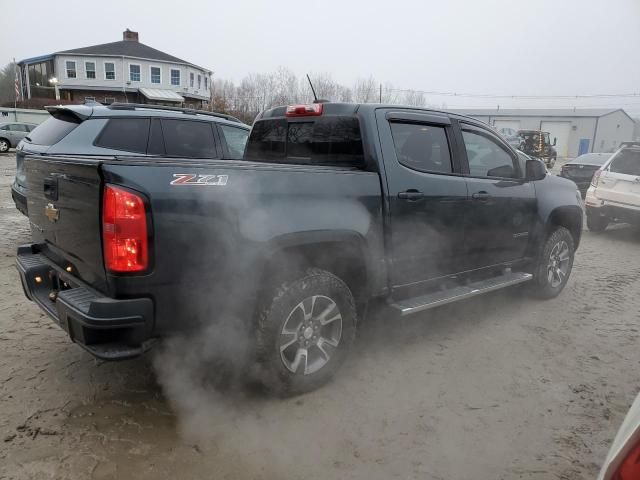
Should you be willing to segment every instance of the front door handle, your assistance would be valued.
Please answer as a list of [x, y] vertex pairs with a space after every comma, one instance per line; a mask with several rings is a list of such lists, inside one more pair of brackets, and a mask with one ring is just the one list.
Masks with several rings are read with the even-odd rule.
[[473, 194], [472, 193], [472, 198], [475, 200], [481, 201], [485, 201], [491, 198], [491, 195], [485, 191], [481, 191]]
[[416, 190], [415, 189], [411, 189], [404, 192], [399, 192], [398, 194], [398, 198], [413, 201], [419, 200], [423, 198], [424, 197], [424, 193]]

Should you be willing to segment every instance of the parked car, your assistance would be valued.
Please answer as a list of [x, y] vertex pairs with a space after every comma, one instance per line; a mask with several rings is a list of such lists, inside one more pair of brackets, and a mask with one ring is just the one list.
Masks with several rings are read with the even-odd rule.
[[566, 163], [561, 167], [560, 176], [566, 178], [575, 182], [584, 198], [589, 187], [594, 173], [613, 155], [610, 153], [588, 153], [579, 156], [573, 160]]
[[36, 124], [16, 122], [12, 122], [8, 123], [0, 123], [0, 153], [5, 153], [11, 148], [15, 148], [24, 137], [28, 135], [31, 131], [37, 127]]
[[604, 231], [611, 222], [617, 221], [640, 224], [640, 146], [623, 146], [599, 169], [594, 173], [591, 184], [587, 191], [585, 199], [588, 229], [598, 232]]
[[516, 148], [535, 158], [542, 160], [550, 170], [554, 166], [557, 159], [557, 153], [554, 147], [556, 144], [556, 138], [551, 141], [549, 132], [545, 132], [536, 130], [519, 130], [518, 133], [519, 143]]
[[27, 215], [27, 198], [26, 181], [23, 163], [26, 155], [74, 156], [79, 155], [87, 156], [170, 157], [188, 156], [195, 158], [220, 158], [224, 155], [234, 158], [242, 158], [250, 127], [227, 115], [209, 112], [150, 105], [115, 103], [108, 107], [95, 103], [62, 107], [46, 107], [52, 116], [36, 128], [16, 148], [16, 173], [12, 188], [12, 196], [17, 209]]
[[[358, 324], [372, 299], [384, 300], [399, 317], [524, 282], [540, 298], [556, 297], [566, 285], [581, 236], [583, 212], [575, 183], [547, 174], [543, 164], [535, 159], [522, 164], [515, 150], [484, 123], [462, 116], [417, 108], [364, 104], [317, 103], [269, 109], [256, 118], [242, 160], [223, 147], [218, 159], [207, 159], [185, 148], [177, 158], [123, 155], [29, 156], [23, 162], [33, 243], [18, 248], [17, 265], [25, 292], [84, 348], [101, 359], [122, 359], [140, 355], [151, 346], [153, 339], [205, 325], [228, 346], [246, 345], [245, 361], [258, 366], [264, 385], [279, 392], [298, 393], [310, 390], [328, 381], [348, 354]], [[60, 108], [56, 114], [81, 122], [69, 136], [93, 120], [78, 118], [74, 109]], [[178, 129], [163, 129], [165, 146], [182, 144]], [[106, 107], [99, 116], [106, 122], [123, 111]], [[153, 136], [139, 146], [157, 145]], [[122, 142], [120, 135], [107, 138]]]
[[598, 480], [637, 480], [640, 476], [640, 395], [638, 395], [634, 401], [616, 435], [598, 476]]

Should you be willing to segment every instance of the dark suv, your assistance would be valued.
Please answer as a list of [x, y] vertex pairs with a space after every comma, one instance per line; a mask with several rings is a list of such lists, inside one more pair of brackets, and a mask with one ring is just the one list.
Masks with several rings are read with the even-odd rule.
[[26, 185], [23, 162], [26, 155], [101, 156], [147, 156], [177, 158], [203, 158], [210, 159], [223, 158], [240, 159], [243, 155], [250, 128], [234, 117], [217, 113], [150, 105], [116, 103], [109, 106], [96, 105], [78, 105], [47, 107], [51, 117], [27, 135], [16, 148], [17, 171], [12, 187], [12, 196], [18, 210], [27, 215]]

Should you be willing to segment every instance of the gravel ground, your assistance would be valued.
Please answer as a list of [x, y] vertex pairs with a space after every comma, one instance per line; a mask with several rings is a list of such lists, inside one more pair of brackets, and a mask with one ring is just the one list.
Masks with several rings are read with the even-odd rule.
[[585, 231], [570, 282], [560, 298], [545, 302], [531, 300], [519, 289], [502, 292], [396, 322], [377, 313], [362, 327], [353, 354], [334, 382], [318, 391], [298, 398], [280, 400], [238, 391], [220, 392], [191, 380], [182, 357], [156, 354], [123, 363], [98, 362], [74, 344], [22, 294], [14, 264], [15, 247], [29, 240], [28, 221], [13, 208], [9, 187], [14, 171], [13, 155], [0, 157], [0, 350], [0, 479], [166, 479], [285, 479], [339, 478], [344, 479], [593, 479], [615, 433], [640, 384], [637, 353], [640, 270], [640, 230], [621, 224], [597, 236]]

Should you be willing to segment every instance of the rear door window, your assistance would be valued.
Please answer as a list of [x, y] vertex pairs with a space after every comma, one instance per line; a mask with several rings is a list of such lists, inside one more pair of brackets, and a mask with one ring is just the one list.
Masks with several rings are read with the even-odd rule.
[[622, 149], [615, 157], [612, 161], [609, 170], [610, 172], [628, 175], [640, 176], [640, 149]]
[[26, 140], [32, 144], [41, 145], [53, 145], [57, 143], [78, 126], [79, 122], [51, 117], [38, 126], [27, 136]]
[[227, 147], [227, 154], [230, 159], [243, 159], [245, 148], [249, 134], [248, 130], [220, 124], [219, 126], [222, 136]]
[[424, 124], [394, 123], [390, 124], [395, 148], [398, 161], [406, 167], [423, 172], [452, 173], [452, 165], [450, 151], [445, 128], [440, 126], [433, 126]]
[[168, 120], [161, 120], [165, 147], [167, 155], [171, 156], [191, 158], [218, 158], [214, 137], [212, 124], [208, 122], [177, 120], [166, 119]]
[[362, 141], [358, 119], [352, 116], [329, 115], [314, 120], [288, 121], [284, 119], [263, 120], [255, 123], [250, 134], [245, 156], [246, 160], [282, 163], [325, 165], [355, 167], [363, 167], [364, 159]]
[[9, 125], [9, 131], [22, 132], [27, 132], [29, 131], [26, 126], [27, 125], [19, 124], [13, 124]]
[[104, 128], [96, 140], [95, 145], [100, 147], [136, 153], [146, 153], [147, 144], [149, 133], [150, 119], [146, 118], [116, 118], [110, 120]]

